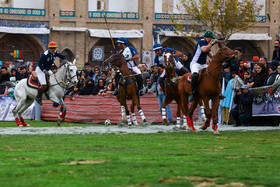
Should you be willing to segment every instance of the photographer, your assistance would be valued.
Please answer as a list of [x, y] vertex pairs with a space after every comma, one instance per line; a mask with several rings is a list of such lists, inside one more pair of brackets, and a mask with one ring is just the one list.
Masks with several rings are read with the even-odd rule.
[[233, 101], [236, 105], [230, 112], [235, 121], [236, 125], [235, 126], [249, 125], [250, 120], [252, 117], [252, 111], [253, 97], [253, 93], [249, 91], [249, 87], [248, 85], [244, 85], [240, 88], [242, 89], [235, 89], [236, 94]]

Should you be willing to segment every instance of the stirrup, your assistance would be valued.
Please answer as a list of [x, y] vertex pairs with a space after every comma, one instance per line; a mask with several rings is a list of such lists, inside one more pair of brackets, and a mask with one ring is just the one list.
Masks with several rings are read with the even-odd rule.
[[115, 90], [112, 95], [115, 96], [117, 96], [119, 93], [118, 89], [115, 89]]

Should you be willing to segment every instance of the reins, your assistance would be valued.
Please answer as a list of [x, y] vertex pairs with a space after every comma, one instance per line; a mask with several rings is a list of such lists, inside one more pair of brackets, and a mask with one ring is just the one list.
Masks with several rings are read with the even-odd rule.
[[[60, 80], [53, 74], [49, 75], [51, 76], [56, 80], [57, 84], [50, 85], [50, 87], [53, 86], [58, 85], [64, 89], [66, 89], [68, 85], [64, 81]], [[75, 75], [71, 77], [69, 72], [69, 68], [67, 67], [72, 66], [73, 66], [75, 65], [67, 64], [68, 66], [67, 65], [66, 70], [70, 77], [69, 79], [72, 80], [72, 78], [74, 78], [76, 76], [78, 75]], [[64, 67], [66, 64], [63, 64]]]

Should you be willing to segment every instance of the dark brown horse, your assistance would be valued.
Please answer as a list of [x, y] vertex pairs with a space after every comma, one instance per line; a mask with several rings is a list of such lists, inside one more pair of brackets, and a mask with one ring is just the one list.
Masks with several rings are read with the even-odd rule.
[[[205, 123], [202, 128], [203, 130], [207, 129], [210, 125], [211, 118], [212, 116], [213, 123], [212, 127], [214, 131], [214, 134], [219, 134], [217, 126], [217, 117], [219, 101], [219, 95], [221, 90], [221, 86], [219, 81], [222, 70], [222, 63], [234, 57], [234, 51], [230, 49], [225, 46], [218, 40], [218, 45], [219, 49], [212, 59], [212, 61], [208, 67], [200, 72], [199, 79], [199, 83], [195, 97], [190, 108], [189, 115], [188, 125], [193, 125], [193, 119], [192, 119], [194, 111], [199, 101], [203, 100], [205, 106], [207, 119]], [[181, 96], [182, 102], [182, 110], [187, 117], [188, 113], [188, 97], [191, 92], [191, 87], [190, 83], [187, 79], [188, 75], [186, 74], [181, 78], [179, 85], [179, 91]], [[210, 111], [209, 104], [210, 98], [212, 101], [212, 112]]]
[[162, 118], [165, 124], [169, 123], [168, 122], [166, 116], [166, 106], [172, 102], [174, 100], [176, 101], [177, 105], [177, 119], [175, 129], [186, 129], [187, 124], [186, 120], [186, 116], [183, 116], [183, 123], [182, 127], [180, 124], [181, 118], [181, 99], [180, 95], [178, 91], [178, 81], [176, 80], [175, 69], [175, 60], [173, 54], [174, 49], [168, 53], [165, 49], [164, 61], [165, 59], [165, 82], [164, 87], [165, 95], [165, 99], [162, 105]]
[[109, 63], [113, 66], [118, 66], [121, 74], [120, 77], [121, 77], [119, 83], [119, 94], [117, 97], [117, 101], [118, 99], [123, 111], [123, 107], [124, 105], [128, 125], [131, 126], [132, 124], [128, 108], [126, 101], [128, 100], [132, 100], [132, 103], [130, 109], [132, 114], [133, 124], [137, 126], [138, 125], [134, 111], [135, 106], [137, 106], [137, 108], [145, 125], [147, 125], [148, 124], [145, 117], [143, 112], [140, 106], [139, 97], [137, 89], [136, 81], [134, 77], [135, 76], [130, 76], [132, 75], [127, 65], [127, 63], [123, 55], [122, 56], [123, 50], [121, 52], [117, 52], [112, 55], [104, 62]]

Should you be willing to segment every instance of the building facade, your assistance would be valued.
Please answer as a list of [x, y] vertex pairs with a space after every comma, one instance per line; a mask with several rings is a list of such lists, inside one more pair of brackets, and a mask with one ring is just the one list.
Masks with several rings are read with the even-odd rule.
[[[171, 17], [182, 21], [186, 30], [193, 24], [192, 20], [188, 19], [187, 15], [175, 8], [180, 0], [67, 0], [2, 0], [0, 4], [0, 61], [4, 62], [20, 60], [26, 61], [38, 62], [40, 58], [41, 53], [47, 49], [47, 45], [49, 41], [55, 41], [58, 45], [57, 50], [61, 52], [71, 61], [76, 58], [78, 67], [83, 67], [85, 62], [89, 62], [93, 65], [102, 65], [103, 60], [109, 57], [114, 48], [114, 43], [119, 36], [127, 37], [129, 45], [135, 47], [141, 57], [140, 61], [152, 65], [152, 47], [155, 42], [159, 42], [164, 46], [172, 47], [183, 52], [188, 51], [193, 53], [197, 39], [193, 38], [187, 38], [174, 34], [175, 26], [171, 20]], [[235, 34], [227, 43], [229, 47], [233, 48], [238, 46], [243, 48], [246, 60], [250, 61], [253, 56], [266, 56], [271, 61], [273, 48], [273, 41], [279, 39], [280, 1], [270, 0], [259, 0], [258, 2], [264, 6], [259, 17], [259, 21], [244, 32], [239, 34]], [[270, 22], [267, 18], [267, 11], [270, 16]], [[113, 39], [113, 44], [110, 35]]]

